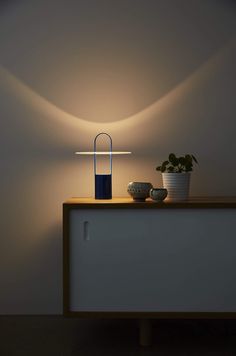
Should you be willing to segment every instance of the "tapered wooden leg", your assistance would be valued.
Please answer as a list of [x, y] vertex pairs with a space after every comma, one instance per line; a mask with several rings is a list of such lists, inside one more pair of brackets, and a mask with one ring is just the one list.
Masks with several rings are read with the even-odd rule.
[[151, 321], [148, 319], [140, 319], [139, 322], [139, 340], [140, 346], [150, 346], [151, 344], [152, 334], [152, 330]]

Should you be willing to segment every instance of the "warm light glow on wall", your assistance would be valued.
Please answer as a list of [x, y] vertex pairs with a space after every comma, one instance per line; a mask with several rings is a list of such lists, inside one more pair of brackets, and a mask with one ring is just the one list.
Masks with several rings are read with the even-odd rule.
[[[21, 80], [7, 70], [7, 69], [0, 65], [0, 71], [1, 85], [7, 86], [10, 90], [29, 106], [35, 109], [49, 118], [53, 119], [57, 122], [59, 121], [67, 126], [72, 126], [92, 135], [98, 131], [109, 130], [113, 135], [118, 131], [129, 135], [129, 130], [132, 130], [139, 125], [145, 122], [146, 125], [150, 124], [155, 118], [155, 120], [164, 116], [167, 109], [176, 104], [176, 102], [187, 95], [194, 87], [198, 86], [200, 82], [206, 79], [206, 75], [210, 77], [222, 60], [235, 45], [235, 40], [230, 41], [204, 63], [203, 63], [186, 78], [183, 79], [177, 86], [173, 87], [170, 91], [150, 105], [131, 116], [123, 118], [122, 120], [110, 122], [96, 122], [88, 121], [81, 117], [77, 117], [63, 110], [39, 94]], [[164, 128], [168, 131], [168, 123], [165, 121], [160, 119], [158, 123], [159, 131]]]

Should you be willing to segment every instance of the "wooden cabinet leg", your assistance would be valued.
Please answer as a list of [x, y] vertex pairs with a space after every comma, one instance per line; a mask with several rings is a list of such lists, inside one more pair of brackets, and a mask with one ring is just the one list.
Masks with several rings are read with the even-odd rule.
[[139, 340], [140, 346], [150, 346], [151, 344], [152, 334], [152, 330], [151, 321], [148, 319], [140, 319], [139, 322]]

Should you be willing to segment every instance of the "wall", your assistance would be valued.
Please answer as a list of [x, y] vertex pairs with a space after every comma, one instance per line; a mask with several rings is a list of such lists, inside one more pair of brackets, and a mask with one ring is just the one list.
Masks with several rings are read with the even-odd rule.
[[62, 312], [62, 255], [61, 208], [63, 200], [72, 196], [93, 196], [92, 159], [74, 156], [73, 151], [92, 149], [93, 138], [98, 132], [105, 131], [112, 135], [115, 150], [132, 150], [132, 156], [114, 158], [114, 196], [126, 195], [128, 181], [137, 180], [151, 181], [155, 186], [161, 186], [161, 177], [154, 169], [170, 152], [195, 154], [200, 162], [192, 177], [191, 193], [195, 195], [236, 195], [235, 138], [236, 92], [236, 6], [234, 1], [206, 0], [113, 0], [71, 0], [13, 1], [0, 2], [0, 78], [1, 168], [0, 183], [1, 191], [0, 290], [0, 313], [13, 314], [56, 314]]

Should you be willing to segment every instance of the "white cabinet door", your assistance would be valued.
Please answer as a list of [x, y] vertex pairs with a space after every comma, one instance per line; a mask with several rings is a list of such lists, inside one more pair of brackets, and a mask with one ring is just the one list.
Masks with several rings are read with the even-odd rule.
[[192, 312], [207, 312], [236, 311], [236, 211], [231, 209], [88, 209], [73, 209], [70, 214], [70, 305], [72, 311], [113, 311]]

